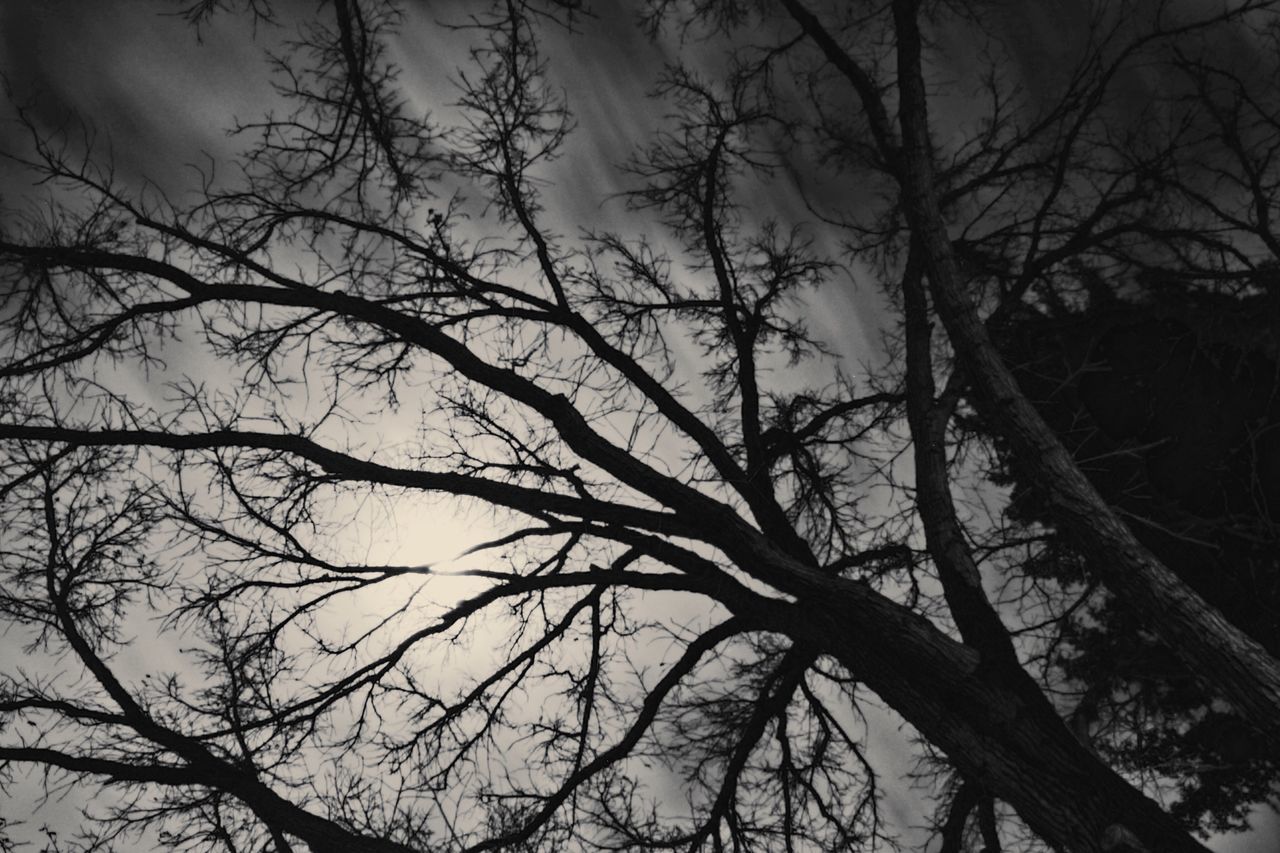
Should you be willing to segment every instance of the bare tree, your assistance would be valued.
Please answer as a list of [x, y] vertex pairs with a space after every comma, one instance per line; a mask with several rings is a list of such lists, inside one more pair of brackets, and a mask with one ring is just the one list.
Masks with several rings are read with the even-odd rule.
[[[976, 530], [954, 493], [971, 470], [955, 416], [973, 403], [1049, 495], [1054, 519], [1090, 557], [1101, 580], [1140, 610], [1203, 683], [1273, 744], [1279, 664], [1150, 554], [1099, 496], [1014, 382], [987, 333], [1021, 302], [1047, 298], [1103, 260], [1133, 268], [1194, 252], [1201, 275], [1255, 259], [1242, 248], [1213, 267], [1211, 230], [1159, 218], [1149, 194], [1194, 191], [1150, 139], [1107, 137], [1109, 93], [1124, 68], [1266, 11], [1254, 2], [1188, 21], [1161, 7], [1139, 23], [1099, 15], [1058, 98], [1008, 106], [1006, 81], [990, 75], [991, 119], [952, 152], [931, 140], [925, 33], [980, 25], [982, 8], [809, 8], [799, 2], [650, 4], [650, 26], [683, 25], [727, 50], [716, 68], [669, 67], [656, 92], [671, 114], [630, 165], [632, 210], [669, 236], [559, 232], [546, 188], [574, 124], [538, 45], [579, 25], [577, 3], [503, 3], [453, 33], [478, 40], [445, 126], [419, 117], [388, 56], [401, 13], [382, 3], [342, 0], [325, 6], [276, 63], [285, 112], [240, 127], [253, 141], [235, 186], [209, 179], [198, 202], [184, 206], [123, 185], [90, 158], [39, 133], [22, 165], [53, 186], [54, 204], [0, 234], [7, 348], [1, 371], [5, 621], [33, 658], [61, 661], [61, 675], [18, 665], [0, 681], [1, 761], [100, 785], [104, 794], [76, 849], [106, 849], [142, 837], [184, 849], [367, 850], [488, 849], [857, 849], [892, 844], [866, 736], [870, 695], [901, 715], [956, 774], [938, 830], [944, 851], [1016, 842], [1010, 808], [1042, 844], [1064, 851], [1203, 850], [1186, 828], [1099, 758], [1065, 721], [1038, 643], [992, 601], [988, 563], [1014, 546], [1001, 531]], [[858, 379], [807, 326], [817, 287], [840, 275], [807, 226], [761, 213], [758, 203], [798, 170], [803, 185], [821, 166], [876, 190], [829, 225], [878, 276], [903, 316], [883, 375]], [[489, 508], [504, 527], [462, 570], [359, 561], [332, 538], [371, 499], [395, 506], [426, 492]], [[139, 674], [129, 657], [144, 633], [183, 640], [183, 666]], [[166, 374], [179, 349], [194, 368], [145, 404], [120, 366]], [[374, 430], [415, 406], [412, 443], [380, 443]], [[201, 23], [220, 6], [202, 2], [189, 15]], [[1059, 623], [1065, 590], [1048, 603]]]

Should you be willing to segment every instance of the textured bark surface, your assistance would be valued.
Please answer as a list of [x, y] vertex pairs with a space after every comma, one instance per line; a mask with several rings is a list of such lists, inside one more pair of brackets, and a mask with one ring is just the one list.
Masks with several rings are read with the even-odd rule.
[[850, 581], [831, 582], [820, 599], [802, 599], [776, 627], [833, 655], [932, 742], [945, 751], [963, 775], [1012, 805], [1027, 824], [1056, 850], [1092, 853], [1107, 851], [1106, 836], [1111, 827], [1123, 827], [1152, 851], [1202, 853], [1206, 849], [1156, 804], [1127, 783], [1076, 740], [1042, 694], [1026, 679], [1006, 679], [993, 667], [984, 666], [973, 649], [945, 637], [923, 618], [894, 613], [876, 614], [872, 594]]
[[1003, 661], [986, 659], [969, 646], [945, 635], [926, 618], [901, 607], [857, 581], [830, 577], [792, 558], [741, 522], [735, 535], [728, 521], [724, 548], [739, 565], [769, 566], [761, 574], [790, 578], [795, 605], [764, 603], [764, 599], [742, 599], [730, 609], [766, 628], [786, 634], [797, 642], [834, 657], [950, 758], [962, 775], [1011, 805], [1032, 829], [1057, 850], [1087, 853], [1109, 851], [1104, 841], [1110, 827], [1123, 827], [1151, 850], [1166, 853], [1204, 853], [1205, 848], [1166, 812], [1123, 779], [1077, 740], [1039, 689], [1022, 670], [1011, 671]]

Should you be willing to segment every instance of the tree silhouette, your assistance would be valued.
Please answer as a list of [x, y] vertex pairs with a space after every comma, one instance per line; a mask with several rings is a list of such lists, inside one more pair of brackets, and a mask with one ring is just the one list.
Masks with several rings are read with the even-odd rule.
[[[1246, 1], [1213, 11], [1144, 4], [1097, 10], [1047, 94], [1018, 95], [1009, 40], [975, 40], [1000, 14], [977, 5], [649, 2], [640, 25], [716, 48], [718, 59], [668, 66], [654, 92], [666, 116], [626, 167], [634, 234], [564, 222], [551, 181], [572, 151], [573, 116], [541, 46], [590, 37], [580, 4], [501, 2], [448, 31], [475, 43], [453, 99], [426, 117], [392, 61], [411, 28], [390, 4], [335, 0], [272, 51], [279, 109], [236, 128], [247, 142], [235, 180], [210, 174], [193, 204], [114, 178], [107, 165], [29, 120], [33, 148], [14, 160], [48, 186], [52, 201], [5, 226], [0, 508], [5, 526], [3, 616], [24, 653], [0, 681], [1, 762], [44, 768], [51, 792], [67, 780], [100, 787], [78, 839], [46, 837], [51, 850], [141, 845], [224, 850], [861, 849], [893, 843], [868, 735], [884, 705], [919, 733], [925, 774], [938, 774], [941, 848], [1198, 851], [1190, 814], [1171, 815], [1137, 787], [1071, 726], [1053, 651], [1078, 591], [1038, 567], [1064, 541], [1198, 691], [1221, 702], [1264, 755], [1280, 740], [1280, 664], [1243, 618], [1168, 564], [1091, 481], [993, 342], [992, 332], [1055, 299], [1070, 303], [1082, 272], [1169, 274], [1194, 287], [1267, 286], [1274, 114], [1221, 45], [1242, 28], [1264, 32], [1270, 4]], [[499, 531], [453, 566], [380, 562], [342, 532], [435, 494], [490, 512]], [[892, 309], [885, 366], [855, 372], [818, 330], [822, 290], [844, 279], [830, 240], [880, 284]], [[977, 414], [1059, 538], [1033, 535], [974, 513], [964, 494], [993, 495], [973, 461], [985, 448], [966, 426]], [[1122, 120], [1122, 88], [1144, 67], [1177, 68], [1180, 82], [1149, 100], [1160, 121]], [[186, 15], [202, 27], [233, 6], [268, 27], [281, 11], [254, 3], [196, 3]], [[953, 94], [981, 113], [945, 143], [936, 114]], [[812, 222], [769, 203], [799, 187]], [[406, 441], [381, 431], [409, 415], [416, 421]], [[138, 668], [138, 656], [164, 652], [173, 665]], [[162, 393], [137, 388], [145, 370], [166, 381]]]
[[[1278, 648], [1276, 538], [1277, 476], [1277, 367], [1268, 329], [1275, 327], [1273, 294], [1229, 296], [1185, 290], [1178, 281], [1134, 289], [1125, 300], [1097, 284], [1086, 306], [1023, 314], [1001, 331], [1001, 349], [1024, 388], [1107, 502], [1123, 512], [1140, 540], [1189, 585], [1274, 654]], [[1090, 602], [1067, 627], [1062, 664], [1082, 685], [1076, 723], [1117, 763], [1172, 778], [1186, 777], [1174, 811], [1196, 820], [1210, 814], [1217, 826], [1228, 827], [1245, 815], [1247, 805], [1268, 799], [1275, 777], [1275, 758], [1258, 749], [1247, 726], [1195, 683], [1122, 599], [1110, 597]], [[1088, 582], [1091, 569], [1067, 541], [1056, 541], [1036, 557], [1038, 567], [1068, 583]], [[1012, 515], [1030, 525], [1050, 523], [1034, 483], [1013, 481]]]

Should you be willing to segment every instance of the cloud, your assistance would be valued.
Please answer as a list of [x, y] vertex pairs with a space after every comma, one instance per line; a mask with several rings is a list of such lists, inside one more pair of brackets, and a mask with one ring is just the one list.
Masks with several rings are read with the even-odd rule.
[[[109, 162], [120, 180], [132, 183], [146, 179], [168, 190], [191, 182], [181, 174], [189, 167], [225, 157], [231, 147], [223, 127], [228, 114], [256, 115], [271, 94], [264, 81], [261, 40], [273, 34], [259, 29], [257, 44], [251, 24], [230, 16], [220, 16], [205, 30], [202, 44], [182, 18], [163, 13], [165, 5], [110, 0], [88, 4], [67, 0], [32, 0], [5, 4], [0, 13], [0, 69], [8, 80], [13, 102], [22, 108], [41, 136], [65, 133], [76, 155], [86, 140], [91, 141], [96, 159]], [[0, 146], [9, 151], [29, 151], [29, 132], [8, 120], [0, 131]], [[13, 105], [3, 111], [13, 117]]]

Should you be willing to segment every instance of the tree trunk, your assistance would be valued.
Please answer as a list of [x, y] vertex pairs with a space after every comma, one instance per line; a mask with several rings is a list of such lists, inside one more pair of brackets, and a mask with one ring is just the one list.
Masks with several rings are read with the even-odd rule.
[[1114, 838], [1137, 838], [1150, 853], [1205, 853], [1206, 849], [1167, 813], [1109, 768], [1075, 738], [1040, 691], [1029, 680], [1005, 678], [995, 666], [986, 666], [972, 649], [943, 635], [924, 618], [879, 604], [874, 593], [854, 582], [830, 578], [822, 597], [802, 598], [783, 613], [764, 614], [764, 622], [801, 642], [811, 643], [834, 656], [932, 743], [943, 750], [963, 776], [1013, 806], [1028, 826], [1055, 849], [1075, 853], [1115, 853]]

